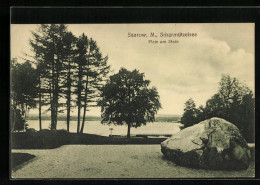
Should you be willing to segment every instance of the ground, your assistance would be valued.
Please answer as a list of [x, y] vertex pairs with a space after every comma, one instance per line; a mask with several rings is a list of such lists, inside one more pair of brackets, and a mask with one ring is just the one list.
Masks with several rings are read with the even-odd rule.
[[255, 171], [254, 161], [252, 161], [249, 168], [247, 170], [237, 171], [213, 171], [187, 168], [175, 165], [173, 162], [166, 160], [160, 150], [160, 145], [65, 145], [55, 149], [29, 149], [31, 150], [17, 149], [11, 151], [14, 153], [28, 153], [36, 156], [36, 157], [25, 163], [11, 173], [12, 178], [195, 178], [240, 177], [254, 177]]

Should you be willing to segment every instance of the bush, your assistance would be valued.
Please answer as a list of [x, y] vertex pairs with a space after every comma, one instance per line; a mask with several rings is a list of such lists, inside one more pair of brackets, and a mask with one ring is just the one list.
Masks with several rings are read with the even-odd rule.
[[35, 133], [37, 131], [33, 128], [28, 128], [30, 129], [26, 129], [26, 133]]

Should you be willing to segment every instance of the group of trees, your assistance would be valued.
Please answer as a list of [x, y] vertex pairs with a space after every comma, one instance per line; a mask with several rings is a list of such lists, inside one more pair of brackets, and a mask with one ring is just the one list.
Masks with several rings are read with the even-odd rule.
[[[110, 67], [107, 63], [108, 57], [103, 57], [96, 42], [92, 38], [88, 38], [84, 33], [78, 38], [68, 31], [67, 26], [63, 24], [54, 24], [48, 25], [44, 24], [39, 26], [37, 31], [32, 32], [32, 38], [30, 42], [33, 54], [31, 60], [21, 64], [17, 63], [14, 58], [11, 67], [11, 85], [12, 103], [13, 110], [21, 110], [21, 114], [24, 116], [28, 107], [35, 108], [37, 104], [39, 111], [39, 128], [42, 129], [41, 116], [43, 106], [47, 106], [51, 114], [51, 130], [56, 130], [57, 126], [57, 119], [58, 113], [66, 111], [67, 119], [67, 129], [69, 132], [71, 107], [78, 107], [78, 123], [77, 132], [83, 132], [87, 108], [91, 106], [95, 106], [98, 96], [98, 92], [105, 78], [109, 71]], [[16, 70], [28, 69], [26, 75], [22, 72], [18, 76]], [[81, 120], [81, 111], [83, 107], [83, 116]], [[21, 102], [24, 97], [26, 100]], [[23, 81], [20, 76], [25, 79]], [[28, 100], [32, 101], [27, 103]], [[65, 98], [66, 102], [63, 101]]]
[[78, 115], [77, 122], [77, 133], [83, 133], [88, 107], [100, 105], [102, 109], [102, 123], [128, 124], [128, 132], [127, 136], [130, 137], [130, 128], [139, 126], [155, 120], [155, 114], [160, 107], [159, 96], [155, 87], [148, 88], [150, 81], [144, 79], [144, 74], [136, 70], [130, 71], [123, 68], [116, 74], [111, 76], [104, 86], [106, 78], [110, 70], [110, 66], [107, 64], [108, 56], [103, 57], [96, 42], [92, 38], [88, 38], [84, 33], [80, 37], [75, 37], [72, 33], [68, 31], [67, 26], [63, 24], [44, 24], [39, 26], [37, 30], [32, 33], [32, 38], [30, 42], [33, 54], [29, 60], [22, 64], [13, 59], [11, 63], [11, 108], [12, 106], [11, 121], [13, 126], [13, 130], [24, 130], [26, 111], [30, 108], [39, 108], [39, 128], [42, 129], [41, 115], [43, 106], [48, 107], [46, 111], [50, 111], [51, 115], [51, 122], [50, 126], [51, 130], [56, 130], [58, 114], [66, 111], [67, 121], [67, 130], [69, 133], [70, 123], [70, 115], [72, 108], [77, 110]]
[[219, 88], [218, 92], [211, 97], [206, 103], [205, 107], [201, 106], [197, 108], [193, 99], [188, 99], [185, 103], [184, 113], [180, 121], [184, 124], [184, 127], [188, 127], [200, 122], [206, 119], [213, 117], [219, 117], [224, 119], [236, 125], [244, 136], [247, 141], [254, 142], [254, 127], [255, 121], [254, 117], [255, 111], [255, 99], [252, 91], [248, 87], [243, 84], [241, 84], [237, 78], [233, 78], [228, 75], [223, 75], [219, 83]]

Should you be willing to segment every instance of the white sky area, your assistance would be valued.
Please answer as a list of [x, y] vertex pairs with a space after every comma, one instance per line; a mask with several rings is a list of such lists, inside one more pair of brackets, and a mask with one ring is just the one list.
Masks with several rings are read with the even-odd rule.
[[[137, 69], [145, 74], [146, 79], [151, 80], [151, 86], [156, 86], [160, 96], [162, 107], [157, 114], [183, 114], [184, 104], [189, 98], [193, 98], [197, 106], [201, 105], [205, 105], [206, 101], [217, 92], [220, 79], [222, 74], [229, 74], [247, 85], [254, 93], [254, 30], [255, 28], [253, 23], [235, 23], [215, 24], [210, 23], [206, 24], [68, 24], [68, 30], [72, 32], [76, 37], [83, 33], [97, 41], [97, 43], [103, 55], [108, 55], [109, 59], [108, 62], [115, 74], [122, 66], [130, 70]], [[36, 31], [37, 25], [27, 24], [13, 24], [11, 27], [11, 58], [17, 57], [18, 61], [23, 61], [24, 53], [32, 54], [30, 50], [29, 39], [32, 38], [31, 31]], [[180, 38], [159, 37], [160, 32], [170, 33], [187, 32], [197, 33], [198, 37]], [[153, 44], [149, 44], [147, 40], [171, 40], [179, 40], [179, 43]], [[100, 107], [92, 108], [86, 114], [100, 116]], [[148, 34], [147, 38], [133, 37], [128, 37], [128, 33]], [[158, 37], [154, 39], [149, 37], [151, 32], [154, 32]], [[30, 113], [38, 113], [38, 110], [31, 110]], [[78, 112], [73, 111], [73, 116]]]

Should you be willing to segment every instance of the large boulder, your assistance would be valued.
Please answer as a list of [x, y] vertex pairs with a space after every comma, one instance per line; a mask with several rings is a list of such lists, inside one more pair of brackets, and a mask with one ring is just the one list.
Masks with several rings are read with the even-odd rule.
[[238, 128], [234, 125], [227, 121], [223, 119], [217, 118], [211, 118], [190, 127], [184, 129], [179, 132], [168, 139], [161, 143], [161, 150], [167, 159], [171, 160], [177, 164], [190, 167], [210, 169], [219, 170], [239, 170], [248, 168], [250, 160], [250, 151], [246, 141], [241, 134]]

